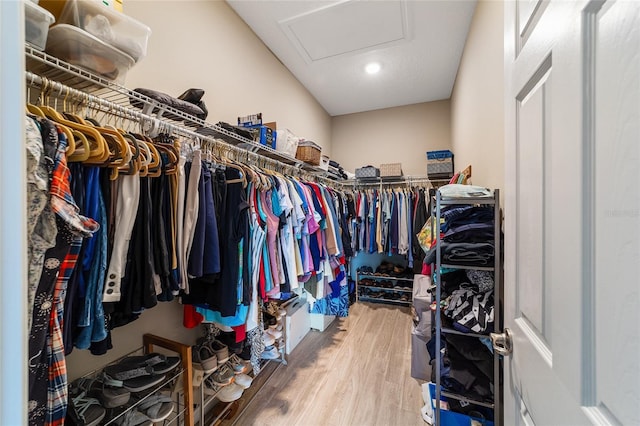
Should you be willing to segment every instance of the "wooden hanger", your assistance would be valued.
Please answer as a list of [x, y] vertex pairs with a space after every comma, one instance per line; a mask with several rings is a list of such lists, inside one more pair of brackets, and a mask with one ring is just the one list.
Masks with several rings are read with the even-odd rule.
[[[67, 119], [55, 109], [45, 105], [41, 105], [41, 109], [45, 116], [58, 124], [64, 126], [82, 133], [86, 136], [89, 141], [91, 154], [85, 162], [92, 164], [101, 164], [108, 159], [108, 152], [105, 153], [106, 142], [102, 136], [94, 127], [76, 123]], [[44, 95], [40, 100], [44, 102]]]
[[150, 150], [152, 154], [152, 159], [153, 159], [152, 163], [148, 165], [148, 177], [159, 177], [162, 172], [162, 159], [160, 153], [156, 147], [154, 143], [147, 142], [146, 143]]
[[71, 155], [75, 150], [75, 139], [71, 129], [65, 121], [64, 117], [55, 109], [45, 104], [45, 99], [48, 99], [48, 95], [50, 92], [51, 87], [47, 79], [43, 79], [43, 91], [40, 98], [41, 102], [39, 109], [44, 115], [48, 119], [56, 123], [65, 136], [68, 144], [66, 150], [67, 155]]
[[142, 159], [140, 171], [139, 173], [141, 177], [146, 177], [149, 172], [149, 167], [153, 160], [151, 149], [147, 143], [143, 141], [139, 141], [139, 145], [141, 149], [141, 155]]

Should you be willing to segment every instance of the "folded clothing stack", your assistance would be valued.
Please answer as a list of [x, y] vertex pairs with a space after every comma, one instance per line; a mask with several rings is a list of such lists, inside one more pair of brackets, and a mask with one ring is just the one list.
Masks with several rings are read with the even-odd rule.
[[343, 168], [339, 163], [334, 160], [330, 160], [328, 170], [329, 178], [335, 180], [344, 180], [348, 179], [348, 177]]

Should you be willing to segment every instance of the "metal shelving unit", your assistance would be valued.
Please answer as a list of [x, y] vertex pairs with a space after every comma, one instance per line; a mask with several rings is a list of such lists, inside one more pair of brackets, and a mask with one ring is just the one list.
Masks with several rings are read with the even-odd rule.
[[[372, 274], [356, 273], [356, 296], [358, 301], [363, 301], [394, 304], [405, 305], [407, 306], [412, 304], [413, 287], [413, 279], [409, 278], [387, 276], [375, 275]], [[408, 296], [408, 300], [404, 300], [381, 297], [374, 297], [365, 295], [361, 295], [361, 289], [371, 289], [387, 293], [406, 293]], [[410, 289], [402, 288], [386, 287], [371, 285], [366, 285], [361, 283], [361, 279], [367, 279], [381, 281], [403, 282], [412, 283]]]
[[[436, 348], [441, 348], [441, 334], [452, 334], [465, 336], [471, 338], [488, 338], [490, 334], [470, 333], [465, 333], [449, 327], [443, 327], [442, 316], [440, 272], [443, 268], [470, 269], [494, 272], [494, 330], [497, 334], [502, 331], [502, 320], [501, 316], [502, 298], [501, 267], [502, 263], [501, 246], [501, 220], [499, 195], [499, 190], [495, 189], [492, 197], [473, 197], [443, 198], [440, 191], [435, 191], [432, 212], [436, 244], [436, 261], [434, 270], [434, 283], [436, 287], [436, 303], [435, 318]], [[494, 266], [477, 266], [446, 263], [442, 263], [441, 218], [441, 208], [448, 205], [474, 205], [493, 206], [494, 212]], [[435, 366], [436, 370], [436, 381], [435, 386], [436, 392], [434, 424], [439, 426], [441, 422], [441, 400], [443, 396], [465, 402], [492, 409], [494, 416], [493, 425], [503, 425], [502, 412], [502, 361], [500, 355], [494, 350], [493, 357], [493, 401], [485, 401], [442, 389], [440, 372], [442, 354], [441, 350], [436, 350]]]

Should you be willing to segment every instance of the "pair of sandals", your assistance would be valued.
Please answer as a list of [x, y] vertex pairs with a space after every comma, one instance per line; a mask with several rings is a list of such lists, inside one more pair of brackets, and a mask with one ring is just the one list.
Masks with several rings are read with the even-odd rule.
[[[145, 399], [143, 402], [133, 409], [128, 411], [115, 421], [117, 425], [124, 426], [137, 426], [142, 425], [146, 426], [154, 423], [163, 421], [171, 415], [174, 407], [172, 398], [166, 395], [160, 394], [154, 394]], [[100, 424], [106, 415], [106, 409], [100, 404], [99, 400], [88, 396], [86, 391], [82, 391], [71, 399], [71, 407], [70, 414], [75, 425], [96, 426]]]
[[[145, 390], [162, 382], [165, 378], [167, 373], [177, 367], [180, 363], [180, 357], [170, 357], [157, 353], [151, 353], [139, 356], [131, 356], [123, 358], [120, 362], [106, 367], [103, 372], [103, 380], [104, 384], [112, 389], [122, 388], [126, 391], [133, 392], [139, 392]], [[121, 389], [107, 393], [117, 399], [124, 398], [125, 393]]]
[[102, 406], [97, 398], [90, 396], [93, 394], [92, 389], [95, 380], [82, 378], [70, 385], [69, 390], [70, 393], [68, 414], [74, 424], [88, 426], [96, 426], [103, 420], [106, 414], [106, 409]]
[[116, 420], [116, 424], [120, 426], [145, 426], [162, 421], [169, 417], [173, 411], [174, 406], [172, 398], [170, 396], [158, 393], [148, 397], [133, 409], [128, 411]]

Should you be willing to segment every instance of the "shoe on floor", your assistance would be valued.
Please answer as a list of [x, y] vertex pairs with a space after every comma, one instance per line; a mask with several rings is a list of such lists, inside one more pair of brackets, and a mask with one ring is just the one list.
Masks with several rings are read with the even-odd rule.
[[217, 398], [222, 402], [232, 402], [237, 400], [243, 395], [244, 388], [234, 383], [229, 384], [231, 385], [226, 386], [218, 393]]
[[235, 378], [234, 383], [240, 386], [244, 389], [247, 389], [252, 383], [252, 378], [246, 374], [237, 374]]
[[231, 383], [235, 375], [232, 369], [226, 364], [220, 366], [217, 371], [213, 373], [211, 377], [216, 384], [221, 386], [225, 386]]

